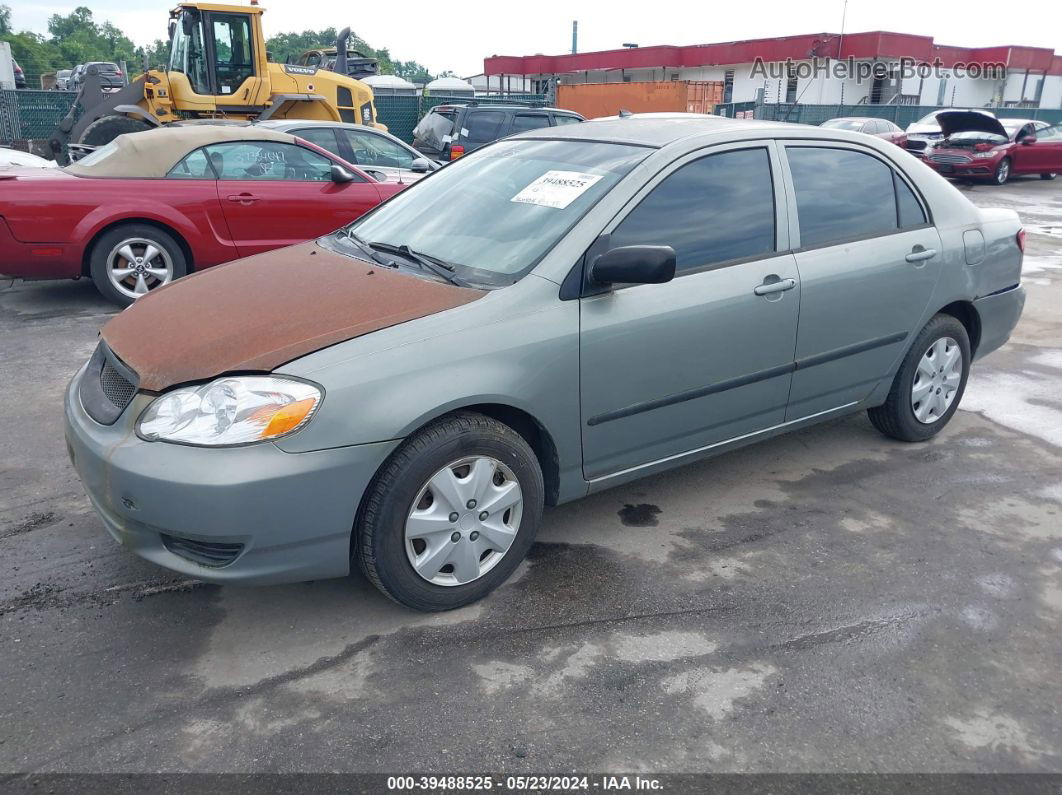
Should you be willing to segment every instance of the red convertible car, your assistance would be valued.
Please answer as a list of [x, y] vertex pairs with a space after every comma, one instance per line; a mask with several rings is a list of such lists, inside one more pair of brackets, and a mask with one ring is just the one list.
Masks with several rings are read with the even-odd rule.
[[983, 179], [1002, 185], [1013, 175], [1037, 174], [1043, 179], [1053, 179], [1062, 169], [1062, 128], [1058, 125], [1050, 126], [1046, 122], [1024, 119], [999, 119], [985, 111], [944, 111], [936, 116], [946, 138], [927, 151], [926, 163], [943, 175], [954, 178]]
[[192, 271], [317, 237], [339, 228], [402, 189], [405, 185], [378, 182], [366, 173], [313, 144], [286, 133], [250, 127], [169, 127], [122, 136], [65, 169], [0, 169], [0, 274], [31, 279], [90, 277], [104, 297], [123, 305]]

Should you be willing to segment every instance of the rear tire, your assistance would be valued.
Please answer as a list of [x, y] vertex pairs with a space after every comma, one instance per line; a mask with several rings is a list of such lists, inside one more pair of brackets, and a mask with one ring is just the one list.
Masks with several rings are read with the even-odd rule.
[[[868, 410], [869, 419], [880, 432], [900, 441], [917, 442], [931, 439], [948, 423], [959, 406], [967, 381], [972, 357], [968, 334], [962, 323], [951, 315], [939, 314], [932, 318], [916, 337], [897, 372], [885, 404]], [[961, 358], [957, 368], [948, 364], [956, 347]]]
[[88, 146], [100, 147], [109, 143], [122, 134], [145, 131], [154, 128], [144, 121], [121, 115], [107, 115], [91, 123], [82, 134], [79, 143]]
[[359, 519], [354, 529], [353, 552], [367, 578], [388, 597], [402, 605], [421, 611], [452, 610], [482, 598], [508, 579], [532, 545], [540, 523], [544, 499], [543, 477], [537, 458], [525, 440], [508, 426], [479, 413], [463, 412], [439, 419], [408, 438], [384, 465], [367, 490]]
[[140, 297], [187, 274], [187, 264], [182, 248], [171, 234], [155, 226], [139, 223], [128, 223], [116, 227], [103, 234], [94, 245], [90, 257], [90, 277], [103, 297], [121, 306], [128, 306]]
[[1043, 173], [1039, 175], [1041, 180], [1053, 180], [1057, 177], [1056, 173]]

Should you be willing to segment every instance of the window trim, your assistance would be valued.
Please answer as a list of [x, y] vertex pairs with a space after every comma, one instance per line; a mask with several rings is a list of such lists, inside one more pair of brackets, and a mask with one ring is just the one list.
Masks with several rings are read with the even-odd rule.
[[[782, 174], [785, 181], [788, 198], [787, 206], [790, 219], [790, 242], [797, 244], [792, 246], [791, 252], [795, 254], [900, 234], [935, 226], [929, 205], [915, 183], [896, 165], [871, 148], [858, 144], [840, 141], [820, 139], [798, 139], [796, 140], [779, 140], [778, 144], [783, 151], [779, 153], [782, 161]], [[920, 225], [904, 227], [899, 227], [898, 197], [894, 181], [893, 190], [897, 228], [887, 232], [859, 235], [825, 242], [810, 246], [802, 245], [799, 215], [796, 202], [796, 189], [789, 163], [788, 148], [820, 148], [849, 150], [871, 156], [883, 163], [893, 174], [894, 178], [899, 177], [905, 182], [921, 205], [927, 221]]]

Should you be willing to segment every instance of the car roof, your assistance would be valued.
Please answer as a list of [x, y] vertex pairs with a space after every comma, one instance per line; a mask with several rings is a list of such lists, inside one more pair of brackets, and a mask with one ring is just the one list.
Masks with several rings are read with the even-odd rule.
[[634, 144], [659, 148], [681, 139], [709, 132], [717, 132], [736, 129], [747, 130], [778, 129], [791, 130], [798, 125], [781, 122], [772, 122], [744, 119], [736, 119], [706, 114], [666, 113], [648, 113], [619, 117], [609, 117], [588, 120], [581, 124], [542, 128], [518, 134], [515, 138], [575, 139], [579, 140]]
[[486, 104], [481, 104], [474, 102], [464, 103], [446, 103], [433, 107], [432, 111], [438, 110], [457, 109], [465, 108], [472, 109], [497, 110], [542, 111], [556, 112], [574, 115], [580, 115], [575, 111], [551, 107], [532, 106], [515, 104], [511, 105], [490, 103]]
[[67, 172], [77, 176], [120, 178], [164, 178], [172, 167], [194, 150], [210, 144], [256, 140], [296, 144], [296, 137], [279, 131], [255, 128], [217, 125], [168, 126], [145, 131], [120, 135], [112, 142], [120, 151], [95, 164], [85, 165], [76, 162], [65, 168]]

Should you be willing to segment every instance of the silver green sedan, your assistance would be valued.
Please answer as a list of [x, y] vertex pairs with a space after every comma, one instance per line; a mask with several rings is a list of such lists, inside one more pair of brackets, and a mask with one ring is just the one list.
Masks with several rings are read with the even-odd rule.
[[147, 560], [194, 577], [221, 583], [271, 583], [344, 576], [357, 566], [388, 596], [417, 610], [447, 610], [481, 598], [509, 577], [533, 542], [545, 504], [557, 504], [814, 423], [866, 409], [878, 430], [901, 441], [920, 442], [938, 433], [959, 406], [972, 362], [1006, 342], [1022, 311], [1023, 230], [1014, 211], [977, 209], [945, 180], [893, 144], [845, 131], [689, 115], [616, 118], [534, 131], [497, 142], [441, 169], [333, 235], [202, 272], [151, 294], [107, 323], [93, 358], [75, 375], [66, 396], [66, 432], [72, 460], [104, 525], [114, 538]]

